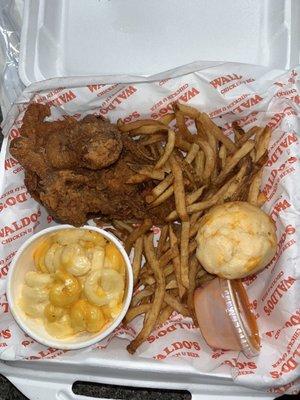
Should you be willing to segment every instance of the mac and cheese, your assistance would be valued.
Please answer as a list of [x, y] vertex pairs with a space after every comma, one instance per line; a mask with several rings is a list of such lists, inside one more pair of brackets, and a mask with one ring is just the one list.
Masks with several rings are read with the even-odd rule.
[[57, 338], [64, 338], [85, 331], [93, 333], [101, 331], [110, 321], [116, 318], [122, 309], [125, 286], [125, 263], [121, 254], [115, 245], [107, 240], [100, 234], [96, 232], [78, 228], [70, 228], [53, 234], [39, 244], [33, 255], [36, 271], [29, 271], [26, 275], [22, 291], [21, 306], [25, 313], [32, 318], [41, 318], [48, 333]]

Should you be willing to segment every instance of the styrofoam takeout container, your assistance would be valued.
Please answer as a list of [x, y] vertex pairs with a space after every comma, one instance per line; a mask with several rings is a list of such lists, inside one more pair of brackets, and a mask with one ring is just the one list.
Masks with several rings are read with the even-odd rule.
[[282, 69], [289, 68], [299, 63], [299, 49], [300, 39], [299, 24], [300, 2], [296, 0], [239, 0], [238, 2], [230, 0], [99, 0], [38, 0], [25, 0], [25, 7], [21, 43], [19, 70], [22, 81], [27, 85], [33, 82], [54, 77], [124, 74], [131, 75], [151, 75], [198, 60], [243, 62]]
[[[27, 85], [40, 80], [61, 76], [80, 76], [124, 74], [152, 75], [197, 60], [228, 61], [257, 64], [273, 68], [285, 69], [299, 63], [300, 21], [300, 0], [241, 0], [237, 2], [230, 0], [112, 0], [25, 0], [19, 69], [22, 80]], [[91, 355], [83, 359], [81, 353], [70, 358], [54, 360], [0, 362], [0, 372], [6, 375], [29, 399], [38, 399], [42, 390], [44, 399], [82, 399], [72, 392], [72, 384], [77, 380], [116, 385], [183, 390], [190, 390], [193, 399], [208, 399], [213, 400], [238, 398], [242, 400], [253, 398], [261, 399], [274, 398], [275, 393], [265, 393], [233, 383], [231, 376], [222, 368], [213, 374], [197, 372], [191, 364], [175, 362], [169, 363], [129, 356], [120, 345], [121, 339], [116, 339], [100, 357]], [[126, 82], [125, 77], [120, 77], [120, 82]], [[114, 82], [111, 77], [107, 82]]]
[[28, 271], [35, 270], [33, 256], [34, 251], [45, 238], [57, 231], [64, 230], [72, 227], [69, 225], [60, 225], [45, 229], [33, 235], [27, 240], [23, 244], [18, 250], [12, 261], [7, 280], [7, 297], [10, 309], [19, 326], [31, 337], [43, 345], [65, 350], [71, 350], [78, 349], [92, 345], [106, 338], [122, 321], [129, 307], [131, 301], [133, 289], [133, 274], [131, 264], [127, 254], [124, 248], [116, 238], [110, 233], [100, 228], [92, 226], [84, 226], [80, 229], [92, 230], [100, 234], [113, 243], [121, 253], [126, 265], [126, 286], [122, 310], [118, 316], [101, 332], [93, 334], [85, 332], [70, 338], [60, 339], [56, 339], [48, 333], [40, 320], [28, 317], [21, 308], [19, 302], [22, 291], [22, 287], [25, 280], [25, 276]]

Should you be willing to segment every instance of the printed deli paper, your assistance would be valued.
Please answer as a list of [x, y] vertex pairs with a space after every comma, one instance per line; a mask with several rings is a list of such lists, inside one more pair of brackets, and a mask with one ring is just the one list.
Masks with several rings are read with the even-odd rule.
[[[137, 319], [130, 326], [118, 328], [108, 340], [86, 350], [66, 352], [44, 347], [33, 341], [20, 330], [10, 314], [5, 293], [6, 278], [13, 256], [22, 243], [35, 232], [54, 224], [43, 208], [31, 198], [24, 185], [24, 171], [20, 164], [9, 154], [9, 142], [18, 135], [23, 115], [29, 102], [50, 103], [53, 119], [62, 118], [67, 114], [79, 119], [89, 113], [103, 116], [114, 122], [120, 117], [125, 123], [146, 117], [157, 119], [172, 111], [171, 103], [176, 100], [195, 106], [208, 113], [229, 136], [232, 132], [232, 122], [237, 121], [246, 131], [254, 125], [269, 125], [273, 131], [269, 151], [269, 160], [263, 177], [263, 189], [268, 199], [265, 209], [276, 223], [279, 250], [270, 265], [258, 275], [244, 280], [259, 327], [262, 341], [261, 351], [259, 357], [249, 360], [239, 353], [209, 348], [191, 321], [174, 313], [170, 320], [156, 330], [138, 350], [136, 356], [156, 359], [171, 363], [177, 357], [193, 364], [196, 372], [209, 372], [213, 375], [218, 370], [226, 370], [239, 383], [279, 395], [283, 393], [296, 393], [300, 388], [299, 375], [300, 352], [299, 265], [300, 193], [299, 186], [300, 166], [299, 159], [300, 101], [299, 78], [300, 68], [286, 72], [269, 70], [265, 68], [231, 63], [212, 66], [195, 63], [165, 74], [150, 78], [130, 77], [111, 77], [57, 79], [34, 84], [25, 90], [22, 96], [13, 107], [3, 125], [5, 137], [0, 160], [0, 356], [3, 360], [25, 359], [30, 360], [58, 358], [62, 361], [96, 352], [98, 359], [117, 343], [123, 349], [136, 334], [142, 322]], [[126, 340], [113, 340], [116, 336]]]

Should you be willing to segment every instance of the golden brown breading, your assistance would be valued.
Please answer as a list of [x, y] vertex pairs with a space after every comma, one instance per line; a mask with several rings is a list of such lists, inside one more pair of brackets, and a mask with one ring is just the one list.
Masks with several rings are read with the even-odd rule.
[[33, 197], [44, 205], [52, 216], [60, 221], [78, 226], [84, 224], [89, 218], [104, 216], [108, 218], [141, 220], [150, 216], [156, 224], [163, 220], [168, 212], [169, 208], [165, 206], [149, 209], [144, 198], [153, 183], [145, 183], [130, 185], [125, 182], [135, 173], [129, 166], [146, 160], [148, 164], [155, 161], [149, 153], [141, 148], [137, 148], [133, 140], [127, 137], [123, 138], [116, 127], [108, 121], [91, 115], [80, 121], [70, 118], [63, 121], [43, 122], [44, 118], [50, 114], [49, 107], [38, 104], [33, 104], [28, 107], [21, 130], [21, 137], [13, 140], [10, 147], [11, 154], [25, 167], [25, 184]]

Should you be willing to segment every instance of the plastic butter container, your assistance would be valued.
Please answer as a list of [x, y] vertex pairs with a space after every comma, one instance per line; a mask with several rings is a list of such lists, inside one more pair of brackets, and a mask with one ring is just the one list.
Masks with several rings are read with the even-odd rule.
[[207, 342], [211, 347], [224, 349], [241, 351], [248, 357], [252, 357], [258, 354], [260, 346], [260, 341], [257, 324], [254, 316], [251, 311], [248, 297], [243, 285], [240, 280], [228, 280], [215, 278], [203, 287], [199, 287], [195, 292], [194, 296], [196, 316], [203, 336]]

